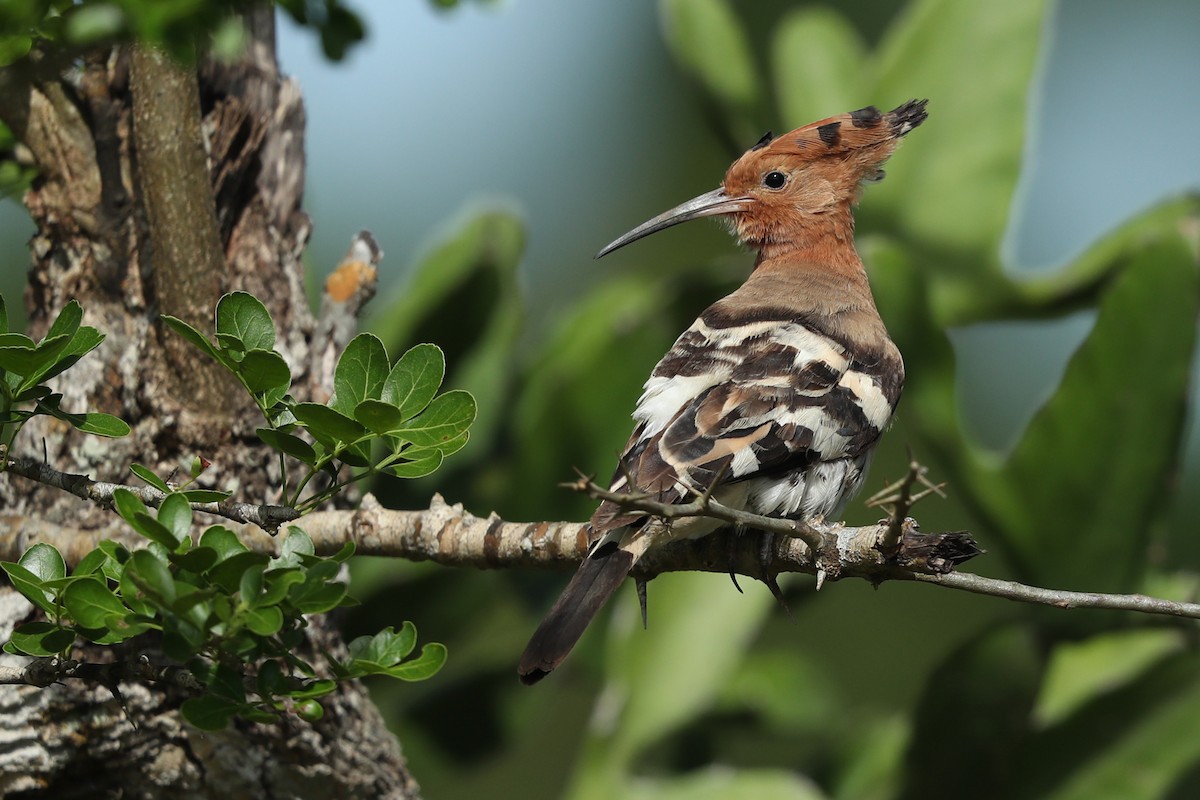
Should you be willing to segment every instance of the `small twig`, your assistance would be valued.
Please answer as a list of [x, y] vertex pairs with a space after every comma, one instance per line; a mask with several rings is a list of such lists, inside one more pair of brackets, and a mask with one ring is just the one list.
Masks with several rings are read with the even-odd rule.
[[828, 531], [817, 528], [816, 523], [757, 515], [721, 504], [706, 493], [687, 503], [666, 503], [652, 499], [653, 495], [641, 493], [612, 492], [585, 477], [577, 481], [562, 486], [587, 494], [595, 499], [608, 500], [630, 510], [640, 511], [666, 520], [691, 517], [707, 517], [742, 526], [784, 535], [793, 538], [799, 538], [815, 552], [820, 552], [825, 543], [824, 536]]
[[1049, 589], [961, 572], [952, 572], [944, 575], [913, 573], [901, 579], [930, 583], [979, 594], [1054, 607], [1062, 609], [1086, 608], [1133, 611], [1144, 613], [1196, 619], [1200, 619], [1200, 604], [1174, 601], [1137, 594], [1118, 594], [1083, 592]]
[[[907, 474], [901, 480], [886, 486], [866, 501], [867, 507], [883, 508], [888, 514], [888, 530], [878, 545], [882, 551], [887, 552], [898, 547], [903, 537], [905, 524], [912, 507], [922, 499], [934, 493], [944, 497], [943, 488], [945, 484], [933, 484], [926, 476], [928, 469], [912, 458], [911, 451]], [[913, 486], [920, 483], [924, 488], [921, 492], [913, 493]]]
[[[65, 491], [83, 499], [105, 507], [111, 507], [113, 494], [118, 489], [125, 489], [136, 495], [148, 506], [158, 507], [168, 495], [153, 487], [140, 487], [96, 481], [87, 476], [59, 471], [42, 462], [27, 458], [12, 458], [7, 461], [4, 471]], [[212, 503], [191, 503], [192, 510], [214, 515], [236, 522], [255, 525], [271, 533], [276, 532], [281, 525], [300, 517], [302, 513], [288, 506], [259, 505], [228, 500]]]

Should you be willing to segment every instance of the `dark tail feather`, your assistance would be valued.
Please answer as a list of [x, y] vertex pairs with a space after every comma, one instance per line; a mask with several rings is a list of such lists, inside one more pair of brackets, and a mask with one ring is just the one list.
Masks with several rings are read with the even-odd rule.
[[613, 542], [602, 546], [586, 558], [550, 611], [534, 633], [521, 658], [518, 670], [522, 684], [531, 685], [542, 679], [560, 664], [576, 644], [591, 621], [624, 580], [632, 568], [635, 560], [634, 554], [620, 548]]

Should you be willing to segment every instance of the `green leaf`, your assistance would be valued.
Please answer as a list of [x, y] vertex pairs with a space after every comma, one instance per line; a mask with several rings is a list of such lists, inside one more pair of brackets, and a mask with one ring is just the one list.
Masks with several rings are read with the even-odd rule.
[[19, 625], [11, 634], [10, 641], [15, 648], [22, 653], [36, 657], [52, 656], [63, 652], [72, 646], [77, 635], [72, 631], [46, 621], [36, 621]]
[[246, 551], [233, 554], [224, 559], [208, 571], [209, 579], [230, 593], [238, 590], [243, 573], [247, 570], [268, 563], [268, 557], [260, 553]]
[[287, 533], [280, 545], [280, 556], [272, 561], [272, 567], [286, 567], [301, 565], [301, 556], [311, 556], [315, 554], [315, 548], [311, 539], [303, 529], [294, 525], [288, 525]]
[[1171, 794], [1170, 787], [1193, 771], [1200, 756], [1200, 739], [1193, 735], [1200, 710], [1200, 660], [1194, 652], [1180, 652], [1166, 656], [1131, 680], [1110, 688], [1058, 725], [1035, 731], [1023, 742], [1021, 767], [1013, 772], [1009, 797], [1036, 797], [1051, 800], [1084, 800], [1090, 798], [1185, 798], [1192, 793]]
[[246, 627], [259, 636], [272, 636], [282, 628], [283, 622], [283, 613], [277, 606], [267, 606], [248, 610], [245, 614]]
[[841, 13], [826, 7], [805, 7], [788, 13], [777, 26], [771, 49], [773, 73], [783, 119], [789, 128], [851, 110], [862, 106], [864, 93], [863, 64], [868, 60], [865, 46], [857, 31]]
[[238, 553], [248, 552], [248, 548], [243, 544], [234, 532], [224, 526], [216, 525], [208, 528], [201, 535], [199, 543], [200, 547], [210, 548], [216, 552], [220, 561]]
[[315, 614], [324, 613], [331, 610], [339, 605], [346, 594], [347, 589], [345, 585], [337, 582], [317, 584], [308, 583], [292, 589], [289, 593], [289, 599], [302, 614]]
[[64, 372], [76, 363], [85, 355], [104, 341], [105, 336], [95, 329], [89, 326], [84, 326], [76, 330], [66, 346], [53, 361], [44, 365], [26, 378], [22, 385], [30, 387], [39, 382], [43, 382]]
[[660, 4], [666, 38], [677, 60], [723, 103], [739, 108], [750, 108], [758, 103], [760, 82], [756, 76], [750, 44], [740, 21], [729, 4], [723, 0], [664, 0]]
[[242, 343], [244, 351], [263, 350], [272, 350], [275, 342], [275, 332], [273, 322], [265, 306], [256, 297], [241, 291], [226, 294], [218, 302], [216, 313], [216, 334], [234, 337]]
[[230, 721], [242, 708], [244, 704], [211, 695], [205, 695], [186, 699], [180, 708], [185, 719], [199, 730], [218, 731], [227, 727]]
[[15, 588], [32, 603], [44, 612], [51, 615], [55, 614], [55, 608], [49, 596], [41, 585], [41, 580], [38, 576], [16, 562], [0, 562], [0, 568], [3, 568]]
[[130, 557], [130, 551], [118, 543], [110, 540], [104, 540], [99, 542], [97, 548], [103, 552], [114, 562], [118, 564], [124, 564]]
[[1117, 687], [1136, 679], [1149, 668], [1166, 656], [1180, 649], [1179, 631], [1143, 628], [1117, 631], [1088, 637], [1079, 641], [1060, 644], [1053, 649], [1034, 713], [1035, 724], [1040, 728], [1047, 728], [1062, 722], [1091, 702], [1100, 699]]
[[361, 402], [353, 409], [353, 418], [375, 433], [383, 434], [399, 426], [405, 419], [400, 409], [384, 401], [367, 399]]
[[232, 496], [232, 492], [201, 489], [190, 489], [177, 493], [181, 496], [189, 503], [218, 503], [228, 499]]
[[205, 572], [218, 562], [219, 557], [216, 551], [210, 547], [199, 546], [184, 553], [172, 553], [169, 558], [170, 562], [181, 569], [198, 574]]
[[130, 465], [130, 471], [135, 475], [151, 486], [168, 495], [172, 491], [168, 484], [147, 467], [138, 463], [134, 463]]
[[[992, 527], [1001, 532], [1024, 581], [1066, 589], [1125, 592], [1134, 589], [1145, 565], [1150, 524], [1178, 461], [1196, 328], [1198, 279], [1190, 251], [1181, 239], [1173, 237], [1149, 244], [1131, 260], [1103, 297], [1094, 328], [1067, 366], [1056, 393], [1034, 417], [1008, 461], [996, 466], [993, 459], [979, 458], [970, 479]], [[1047, 467], [1064, 464], [1064, 453], [1070, 456], [1070, 469], [1054, 469], [1053, 480], [1047, 479]], [[1153, 324], [1130, 323], [1153, 316]]]
[[115, 509], [122, 518], [131, 523], [138, 513], [147, 514], [147, 508], [141, 499], [132, 492], [124, 488], [116, 488], [113, 493], [112, 497]]
[[453, 390], [437, 397], [423, 412], [392, 432], [396, 436], [409, 441], [419, 447], [432, 447], [449, 442], [466, 430], [475, 418], [476, 408], [475, 400], [470, 393], [460, 390]]
[[68, 421], [75, 427], [82, 432], [109, 438], [119, 438], [128, 435], [131, 429], [127, 423], [118, 417], [106, 413], [88, 412], [80, 415], [68, 415], [59, 417]]
[[110, 560], [107, 554], [103, 551], [97, 548], [85, 555], [78, 563], [73, 571], [73, 575], [78, 576], [93, 574], [97, 572], [102, 572], [105, 566], [109, 564]]
[[66, 576], [66, 567], [64, 559], [57, 549], [47, 543], [36, 543], [26, 550], [17, 562], [42, 581], [48, 581], [62, 578]]
[[39, 362], [35, 343], [23, 334], [8, 333], [0, 335], [0, 368], [22, 376], [28, 375], [36, 369]]
[[273, 448], [295, 458], [300, 461], [311, 466], [315, 464], [316, 454], [312, 446], [301, 438], [286, 432], [269, 428], [258, 428], [256, 433], [260, 439]]
[[400, 462], [387, 468], [386, 472], [398, 478], [411, 479], [423, 477], [432, 473], [440, 467], [444, 459], [442, 452], [438, 449], [424, 449], [417, 451], [418, 456], [409, 461]]
[[[376, 310], [367, 328], [380, 335], [390, 351], [400, 352], [414, 342], [436, 342], [453, 354], [455, 387], [473, 391], [479, 404], [478, 417], [472, 428], [479, 441], [487, 442], [511, 419], [512, 387], [519, 375], [518, 341], [526, 314], [526, 296], [521, 275], [526, 238], [524, 222], [511, 212], [496, 210], [476, 214], [455, 227], [418, 260], [397, 300]], [[655, 343], [654, 359], [660, 356], [670, 342]], [[547, 487], [553, 487], [556, 479], [547, 479]], [[612, 305], [607, 310], [611, 321]]]
[[245, 570], [240, 577], [238, 590], [240, 597], [240, 601], [245, 607], [250, 608], [254, 607], [263, 587], [265, 564]]
[[157, 520], [165, 526], [178, 542], [188, 535], [190, 531], [193, 517], [191, 506], [187, 499], [180, 494], [168, 494], [160, 506], [157, 513]]
[[748, 798], [755, 800], [826, 800], [827, 796], [811, 781], [791, 770], [765, 767], [740, 767], [736, 769], [714, 765], [678, 775], [638, 780], [622, 795], [622, 800], [728, 800]]
[[[904, 141], [901, 156], [889, 161], [887, 179], [871, 189], [863, 208], [882, 209], [905, 233], [906, 238], [940, 253], [961, 254], [962, 268], [977, 271], [985, 265], [998, 270], [1000, 249], [1020, 171], [1030, 91], [1049, 4], [1044, 0], [1014, 0], [1004, 3], [963, 3], [956, 0], [920, 0], [910, 4], [885, 36], [874, 64], [877, 83], [870, 96], [891, 106], [918, 96], [931, 98], [929, 121]], [[972, 64], [972, 80], [961, 79], [965, 63]]]
[[445, 359], [442, 350], [435, 344], [418, 344], [406, 352], [397, 362], [388, 375], [382, 390], [381, 400], [398, 408], [401, 421], [411, 418], [425, 408], [435, 396], [443, 380], [445, 371]]
[[63, 604], [70, 617], [81, 627], [91, 629], [101, 629], [106, 627], [106, 618], [111, 615], [125, 615], [130, 611], [103, 582], [92, 578], [87, 578], [71, 583], [63, 593]]
[[176, 584], [167, 567], [162, 561], [147, 550], [138, 550], [133, 552], [125, 570], [133, 579], [139, 588], [146, 592], [155, 594], [162, 602], [168, 605], [176, 601], [177, 595]]
[[162, 315], [161, 318], [164, 323], [183, 338], [219, 363], [225, 363], [217, 349], [209, 339], [189, 324], [178, 318], [168, 315]]
[[267, 574], [266, 589], [258, 599], [258, 607], [276, 605], [284, 600], [292, 586], [304, 582], [306, 576], [297, 568], [271, 568]]
[[237, 370], [252, 393], [259, 394], [273, 390], [282, 390], [280, 394], [287, 392], [291, 384], [291, 374], [286, 362], [278, 353], [272, 350], [250, 349], [238, 365]]
[[348, 653], [352, 661], [361, 662], [361, 666], [368, 669], [385, 669], [391, 667], [411, 653], [415, 646], [417, 638], [417, 632], [414, 624], [406, 621], [398, 633], [391, 626], [371, 636], [358, 637], [349, 644]]
[[[615, 764], [626, 764], [671, 732], [709, 708], [741, 662], [764, 617], [775, 607], [769, 592], [740, 593], [719, 591], [714, 576], [682, 572], [654, 587], [655, 636], [646, 636], [638, 625], [621, 626], [606, 654], [607, 689], [625, 698], [610, 738]], [[620, 599], [635, 606], [624, 608], [624, 613], [635, 614], [636, 601], [630, 595]]]
[[293, 409], [294, 413], [316, 439], [330, 447], [334, 446], [338, 443], [347, 443], [355, 441], [365, 435], [366, 430], [361, 424], [325, 405], [314, 403], [299, 403]]
[[333, 692], [337, 687], [337, 682], [330, 680], [315, 680], [306, 685], [303, 689], [289, 691], [288, 696], [294, 699], [310, 699], [325, 696]]
[[334, 374], [334, 396], [330, 402], [330, 408], [350, 417], [358, 404], [367, 399], [380, 399], [384, 384], [389, 374], [389, 363], [384, 343], [376, 336], [369, 333], [361, 333], [353, 338], [340, 357]]
[[179, 548], [181, 540], [163, 524], [146, 512], [136, 512], [130, 522], [131, 526], [140, 534], [157, 543], [170, 552]]
[[48, 330], [43, 341], [48, 341], [64, 335], [68, 342], [80, 327], [83, 316], [83, 309], [77, 300], [71, 299], [62, 309]]
[[416, 658], [387, 669], [385, 674], [406, 681], [418, 681], [430, 678], [440, 670], [447, 660], [447, 648], [441, 643], [430, 643], [423, 646], [421, 654]]

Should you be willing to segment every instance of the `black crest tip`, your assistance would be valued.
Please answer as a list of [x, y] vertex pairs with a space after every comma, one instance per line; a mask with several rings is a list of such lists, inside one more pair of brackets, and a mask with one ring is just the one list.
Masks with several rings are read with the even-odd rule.
[[888, 115], [891, 127], [897, 136], [903, 136], [926, 120], [928, 115], [926, 109], [928, 99], [913, 99], [892, 110]]

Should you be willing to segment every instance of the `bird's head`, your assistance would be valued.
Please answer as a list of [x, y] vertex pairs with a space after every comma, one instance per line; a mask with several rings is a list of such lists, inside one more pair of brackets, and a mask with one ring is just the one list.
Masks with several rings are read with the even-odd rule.
[[808, 229], [822, 217], [849, 208], [857, 199], [862, 183], [883, 178], [882, 166], [903, 136], [926, 120], [926, 100], [912, 100], [885, 114], [871, 107], [816, 122], [775, 138], [768, 134], [730, 166], [720, 187], [684, 203], [638, 226], [602, 249], [597, 258], [664, 228], [699, 217], [720, 216], [727, 220], [741, 242], [754, 247], [784, 241]]

